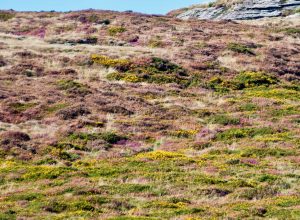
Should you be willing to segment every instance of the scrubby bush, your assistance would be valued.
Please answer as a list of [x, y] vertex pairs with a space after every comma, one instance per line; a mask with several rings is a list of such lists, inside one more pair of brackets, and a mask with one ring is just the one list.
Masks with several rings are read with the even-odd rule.
[[0, 12], [0, 21], [9, 21], [7, 20], [11, 19], [15, 17], [15, 14], [8, 12]]
[[91, 15], [87, 17], [87, 21], [91, 23], [100, 24], [109, 25], [111, 23], [109, 19], [101, 19], [98, 15], [94, 14]]
[[268, 86], [274, 84], [276, 84], [278, 81], [279, 80], [275, 77], [265, 73], [261, 72], [255, 72], [247, 71], [239, 74], [236, 78], [237, 82], [240, 84], [240, 88], [244, 87], [245, 88], [249, 88], [259, 86]]
[[207, 87], [215, 90], [219, 92], [226, 92], [232, 90], [241, 90], [243, 89], [256, 87], [263, 86], [267, 87], [274, 84], [277, 84], [279, 81], [276, 77], [266, 73], [262, 72], [245, 71], [237, 75], [234, 79], [230, 80], [226, 80], [219, 77], [214, 77], [208, 81], [207, 86]]
[[56, 213], [60, 213], [66, 210], [68, 207], [65, 203], [65, 202], [58, 201], [54, 200], [48, 202], [47, 203], [44, 207], [45, 211]]
[[78, 159], [78, 156], [67, 153], [66, 150], [74, 149], [77, 150], [84, 151], [88, 151], [92, 150], [87, 147], [88, 142], [97, 140], [101, 140], [105, 142], [102, 143], [107, 145], [116, 144], [120, 141], [129, 139], [127, 137], [117, 134], [113, 132], [104, 132], [102, 133], [73, 133], [64, 138], [63, 138], [53, 146], [61, 151], [56, 152], [58, 157], [65, 160], [74, 160]]
[[148, 59], [146, 59], [140, 62], [139, 61], [131, 62], [127, 61], [110, 59], [102, 56], [99, 60], [95, 55], [94, 62], [104, 65], [113, 67], [120, 66], [125, 66], [128, 68], [119, 68], [120, 72], [114, 72], [106, 76], [108, 80], [122, 80], [135, 83], [138, 82], [144, 82], [161, 84], [172, 83], [176, 83], [185, 87], [195, 82], [193, 77], [188, 75], [187, 71], [183, 68], [167, 60], [155, 57]]
[[11, 103], [9, 106], [11, 110], [17, 113], [20, 113], [25, 111], [31, 108], [32, 108], [38, 104], [36, 103], [31, 102], [25, 103], [17, 102], [15, 103]]
[[57, 82], [59, 89], [64, 90], [71, 94], [86, 95], [90, 93], [89, 89], [84, 85], [78, 82], [76, 82], [72, 80], [61, 80]]
[[165, 46], [164, 45], [164, 43], [159, 39], [152, 39], [148, 42], [148, 46], [153, 48], [157, 48]]
[[108, 132], [100, 134], [100, 138], [109, 143], [110, 144], [115, 144], [120, 141], [122, 140], [126, 140], [127, 138], [128, 137], [118, 135], [118, 134], [111, 132]]
[[90, 110], [84, 106], [82, 105], [78, 105], [76, 106], [72, 106], [65, 109], [62, 109], [56, 113], [57, 116], [64, 120], [75, 119], [80, 116], [82, 116], [86, 115], [91, 114]]
[[178, 130], [170, 133], [172, 134], [170, 135], [180, 138], [190, 138], [195, 136], [198, 132], [197, 130], [184, 130], [180, 129], [182, 130]]
[[111, 36], [116, 36], [118, 34], [122, 33], [126, 31], [126, 28], [118, 26], [112, 26], [114, 27], [110, 27], [108, 30], [108, 34]]
[[252, 50], [252, 49], [245, 45], [238, 43], [230, 43], [227, 45], [227, 49], [228, 49], [235, 52], [244, 54], [255, 55], [255, 54]]
[[97, 55], [95, 54], [91, 56], [91, 59], [93, 63], [101, 65], [107, 68], [110, 67], [116, 68], [118, 70], [122, 71], [126, 71], [130, 68], [131, 62], [125, 59], [113, 59], [106, 56], [101, 55]]
[[140, 159], [144, 159], [159, 160], [165, 160], [170, 159], [168, 160], [183, 158], [187, 157], [183, 154], [174, 152], [170, 152], [158, 150], [158, 151], [149, 152], [145, 153], [138, 154], [136, 157]]
[[295, 36], [299, 36], [300, 34], [300, 28], [288, 27], [290, 28], [287, 28], [283, 30], [286, 34]]
[[262, 127], [260, 128], [235, 128], [229, 129], [217, 134], [216, 136], [216, 140], [229, 140], [243, 138], [249, 137], [248, 138], [254, 137], [260, 135], [260, 136], [263, 135], [272, 134], [276, 132], [271, 128], [269, 127]]
[[208, 121], [211, 123], [226, 125], [236, 125], [240, 123], [240, 119], [238, 118], [231, 117], [224, 115], [217, 115], [215, 116], [211, 116]]

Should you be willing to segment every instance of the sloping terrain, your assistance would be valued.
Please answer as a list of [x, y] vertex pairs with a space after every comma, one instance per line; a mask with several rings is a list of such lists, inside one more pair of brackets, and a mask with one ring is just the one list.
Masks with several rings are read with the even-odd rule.
[[285, 26], [280, 24], [255, 26], [228, 21], [184, 21], [170, 17], [103, 11], [83, 11], [66, 13], [28, 13], [0, 12], [0, 219], [196, 219], [300, 219], [300, 213], [300, 156], [300, 84], [300, 27], [296, 25]]
[[[183, 10], [178, 10], [173, 12], [173, 14], [177, 14], [177, 17], [183, 19], [205, 19], [228, 20], [244, 20], [257, 19], [271, 17], [275, 17], [295, 15], [299, 14], [300, 6], [300, 0], [217, 0], [216, 2], [212, 2], [207, 5], [194, 6], [191, 8], [187, 8]], [[298, 19], [300, 20], [299, 15]]]

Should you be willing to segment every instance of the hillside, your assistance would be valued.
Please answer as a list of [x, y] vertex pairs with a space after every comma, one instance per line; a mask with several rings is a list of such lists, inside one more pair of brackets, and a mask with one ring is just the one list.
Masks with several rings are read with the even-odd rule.
[[184, 19], [198, 19], [231, 20], [245, 20], [258, 19], [272, 17], [279, 17], [296, 16], [300, 23], [300, 0], [235, 0], [218, 0], [218, 1], [210, 3], [207, 5], [192, 6], [191, 8], [180, 9], [170, 13], [170, 15], [175, 15], [179, 18]]
[[65, 13], [50, 12], [28, 13], [4, 11], [0, 14], [0, 219], [112, 219], [116, 220], [147, 219], [300, 219], [300, 214], [300, 82], [300, 27], [296, 24], [282, 25], [282, 23], [254, 25], [230, 21], [182, 20], [167, 16], [153, 16], [141, 14], [91, 10]]

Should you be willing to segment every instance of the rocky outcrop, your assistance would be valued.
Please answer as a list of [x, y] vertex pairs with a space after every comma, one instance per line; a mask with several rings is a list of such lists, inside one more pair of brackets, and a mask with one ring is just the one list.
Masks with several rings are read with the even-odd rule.
[[278, 17], [283, 15], [284, 11], [288, 10], [292, 10], [300, 8], [300, 0], [245, 0], [233, 5], [229, 7], [224, 6], [201, 8], [194, 8], [183, 13], [177, 16], [178, 18], [185, 19], [203, 19], [226, 20], [244, 20], [257, 19], [267, 17]]

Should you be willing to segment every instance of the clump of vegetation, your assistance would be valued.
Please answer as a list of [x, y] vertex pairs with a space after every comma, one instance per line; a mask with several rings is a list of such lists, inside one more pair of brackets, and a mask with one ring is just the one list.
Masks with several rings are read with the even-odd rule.
[[285, 29], [282, 31], [289, 35], [296, 36], [300, 36], [300, 28], [299, 28], [290, 27]]
[[64, 90], [71, 94], [75, 94], [86, 95], [90, 92], [87, 86], [84, 85], [78, 82], [71, 80], [61, 80], [57, 82], [59, 89]]
[[58, 201], [54, 200], [50, 201], [44, 206], [45, 211], [56, 213], [60, 213], [66, 210], [68, 207], [65, 202]]
[[98, 15], [94, 14], [91, 15], [87, 17], [87, 21], [91, 23], [100, 24], [109, 25], [111, 23], [109, 19], [101, 19]]
[[236, 78], [237, 82], [239, 83], [239, 87], [242, 88], [242, 87], [246, 88], [250, 88], [260, 86], [270, 86], [270, 85], [278, 83], [278, 79], [274, 76], [261, 72], [255, 72], [247, 71], [239, 74]]
[[164, 46], [164, 43], [158, 38], [154, 38], [152, 39], [148, 42], [148, 46], [154, 48], [159, 48]]
[[219, 77], [213, 77], [208, 83], [208, 87], [215, 90], [220, 92], [223, 91], [236, 90], [240, 90], [248, 88], [252, 88], [262, 86], [267, 87], [271, 85], [277, 84], [279, 81], [275, 76], [272, 76], [263, 72], [244, 71], [246, 72], [242, 72], [236, 76], [233, 80], [225, 80]]
[[229, 129], [217, 134], [216, 136], [216, 140], [223, 140], [223, 141], [235, 139], [246, 138], [252, 138], [256, 136], [260, 136], [269, 134], [273, 134], [276, 132], [271, 128], [267, 127], [264, 127], [260, 128], [235, 128]]
[[198, 130], [186, 130], [180, 129], [182, 130], [178, 130], [170, 133], [172, 134], [170, 135], [180, 138], [191, 138], [195, 136], [198, 132]]
[[68, 107], [68, 104], [66, 103], [56, 103], [58, 104], [54, 104], [46, 107], [45, 110], [46, 112], [50, 114], [53, 113], [57, 112], [58, 111], [67, 107]]
[[[183, 86], [187, 86], [195, 82], [193, 77], [190, 77], [185, 69], [167, 60], [155, 57], [150, 59], [144, 63], [132, 63], [128, 69], [124, 71], [118, 72], [113, 72], [106, 77], [110, 80], [122, 80], [135, 83], [138, 82], [144, 82], [162, 84], [170, 83], [174, 83], [179, 84]], [[115, 65], [115, 62], [118, 63], [118, 61], [113, 61], [111, 66]]]
[[16, 103], [12, 103], [8, 106], [10, 106], [10, 110], [11, 109], [15, 112], [20, 113], [25, 111], [36, 106], [37, 104], [38, 103], [30, 102], [25, 103], [17, 102]]
[[126, 32], [126, 28], [124, 27], [116, 26], [112, 26], [114, 27], [109, 27], [108, 32], [109, 35], [111, 36], [115, 36], [121, 33], [122, 33]]
[[8, 12], [0, 12], [0, 21], [7, 21], [15, 17], [15, 14]]
[[146, 153], [142, 153], [137, 155], [136, 158], [141, 159], [161, 160], [165, 160], [170, 159], [168, 160], [177, 159], [183, 158], [182, 159], [186, 157], [184, 154], [174, 152], [170, 152], [158, 150], [159, 151], [155, 151]]
[[106, 143], [106, 147], [110, 147], [108, 145], [112, 144], [116, 144], [120, 141], [129, 139], [127, 137], [117, 134], [113, 132], [105, 132], [101, 133], [73, 133], [59, 141], [55, 146], [57, 148], [62, 150], [66, 150], [73, 149], [82, 151], [86, 151], [90, 150], [87, 147], [88, 142], [98, 140], [102, 140]]
[[95, 54], [91, 56], [91, 60], [95, 63], [103, 66], [109, 68], [107, 67], [112, 67], [118, 69], [116, 70], [124, 71], [128, 70], [130, 68], [131, 62], [125, 59], [113, 59], [106, 56], [101, 55], [97, 55]]
[[227, 45], [227, 49], [228, 49], [235, 52], [244, 54], [255, 55], [255, 54], [252, 50], [252, 49], [247, 46], [243, 44], [237, 43], [230, 43]]
[[217, 115], [209, 117], [208, 121], [211, 123], [225, 125], [236, 125], [240, 124], [240, 119], [238, 118], [232, 117], [225, 115]]

